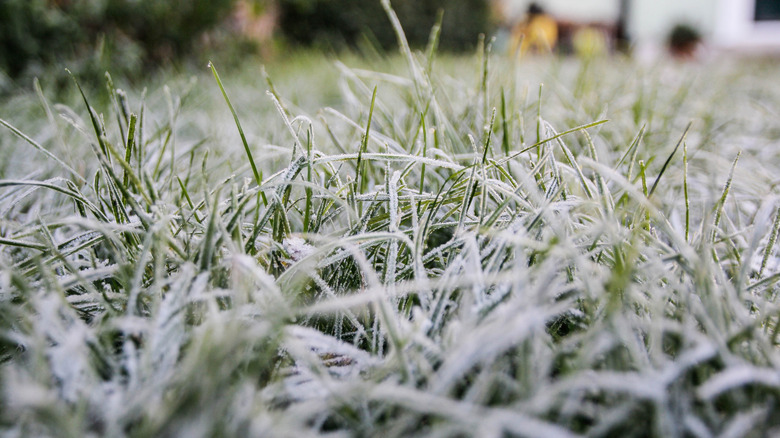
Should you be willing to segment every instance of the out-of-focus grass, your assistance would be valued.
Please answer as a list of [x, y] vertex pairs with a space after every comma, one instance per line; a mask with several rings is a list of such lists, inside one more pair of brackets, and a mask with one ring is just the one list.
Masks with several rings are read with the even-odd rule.
[[[265, 68], [250, 61], [237, 71], [218, 71], [226, 97], [207, 69], [124, 92], [119, 79], [109, 89], [110, 98], [87, 111], [95, 89], [58, 104], [32, 94], [17, 96], [0, 106], [0, 282], [0, 430], [8, 436], [342, 436], [762, 436], [777, 432], [778, 404], [778, 188], [780, 87], [774, 62], [724, 59], [703, 64], [662, 63], [649, 68], [621, 59], [524, 59], [516, 63], [483, 49], [473, 57], [432, 56], [406, 51], [387, 60], [302, 54]], [[245, 146], [226, 100], [230, 101], [247, 141]]]

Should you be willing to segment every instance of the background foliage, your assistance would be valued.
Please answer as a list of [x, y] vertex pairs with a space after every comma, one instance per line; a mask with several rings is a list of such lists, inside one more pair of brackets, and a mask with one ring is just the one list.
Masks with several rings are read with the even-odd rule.
[[204, 33], [225, 20], [232, 10], [235, 0], [84, 0], [78, 1], [58, 0], [4, 0], [0, 5], [0, 68], [10, 79], [20, 79], [30, 76], [40, 76], [47, 66], [56, 66], [55, 80], [67, 79], [62, 67], [68, 67], [84, 80], [90, 81], [101, 77], [105, 71], [128, 76], [138, 75], [147, 67], [178, 61], [190, 55]]
[[74, 44], [80, 40], [79, 20], [67, 15], [62, 9], [48, 6], [47, 2], [43, 0], [6, 0], [0, 3], [0, 67], [11, 76], [15, 77], [22, 73], [34, 60], [43, 61], [51, 61], [73, 48]]
[[[363, 40], [364, 36], [380, 48], [389, 49], [396, 46], [396, 37], [379, 1], [347, 0], [340, 1], [328, 0], [281, 0], [280, 4], [281, 10], [281, 30], [290, 41], [306, 45], [325, 46], [355, 46]], [[479, 34], [489, 31], [489, 9], [486, 0], [396, 0], [391, 3], [405, 29], [406, 36], [411, 46], [421, 47], [427, 43], [431, 28], [435, 23], [440, 10], [447, 9], [443, 19], [441, 49], [459, 51], [474, 48]]]
[[[106, 70], [116, 76], [137, 78], [148, 73], [152, 67], [189, 60], [204, 63], [207, 59], [240, 60], [254, 48], [229, 22], [238, 0], [5, 0], [0, 3], [0, 92], [19, 80], [27, 84], [32, 76], [46, 77], [60, 88], [69, 82], [65, 67], [74, 72], [85, 83], [99, 83]], [[397, 47], [396, 37], [379, 1], [347, 0], [250, 0], [255, 14], [270, 10], [279, 12], [277, 29], [284, 43], [322, 48], [342, 49], [366, 43], [381, 50]], [[425, 0], [421, 1], [395, 0], [393, 5], [406, 29], [406, 35], [412, 46], [424, 46], [439, 13], [446, 7], [442, 27], [441, 49], [454, 51], [469, 50], [477, 44], [479, 34], [489, 31], [489, 9], [486, 0]]]

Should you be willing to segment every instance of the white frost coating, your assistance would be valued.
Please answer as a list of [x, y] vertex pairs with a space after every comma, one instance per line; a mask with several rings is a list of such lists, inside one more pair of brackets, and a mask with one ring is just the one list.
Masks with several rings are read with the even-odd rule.
[[255, 261], [249, 256], [241, 254], [237, 254], [232, 257], [232, 263], [237, 275], [247, 275], [254, 279], [260, 287], [260, 290], [266, 292], [276, 298], [281, 304], [284, 300], [278, 287], [275, 282], [276, 280], [269, 274], [262, 269], [260, 269]]
[[292, 236], [283, 240], [282, 244], [284, 249], [293, 261], [298, 261], [306, 257], [314, 252], [316, 248], [306, 242], [302, 237]]
[[430, 385], [431, 392], [440, 394], [446, 392], [466, 371], [477, 363], [491, 359], [501, 352], [525, 339], [536, 329], [544, 325], [546, 316], [544, 312], [532, 309], [521, 313], [514, 309], [505, 308], [499, 310], [481, 325], [471, 329], [467, 336], [463, 336], [456, 346], [450, 353]]
[[734, 388], [743, 386], [749, 384], [756, 384], [765, 386], [776, 389], [780, 387], [780, 374], [777, 370], [766, 368], [761, 368], [748, 365], [734, 366], [722, 372], [708, 380], [699, 390], [699, 396], [705, 399], [710, 399]]
[[[395, 171], [389, 180], [388, 186], [389, 206], [389, 216], [390, 214], [389, 230], [392, 234], [398, 232], [398, 208], [397, 187], [400, 176], [400, 171]], [[393, 289], [395, 281], [397, 254], [398, 256], [398, 241], [394, 239], [390, 241], [390, 249], [387, 262], [387, 269], [386, 282], [389, 288]]]
[[[434, 159], [412, 155], [405, 154], [385, 153], [369, 153], [361, 154], [362, 159], [371, 160], [378, 160], [394, 162], [414, 162], [448, 169], [459, 170], [465, 169], [462, 165], [448, 161]], [[351, 153], [349, 154], [339, 154], [326, 156], [316, 159], [315, 164], [323, 163], [353, 160], [357, 158], [358, 153]]]
[[113, 326], [127, 335], [142, 336], [150, 329], [148, 319], [132, 315], [125, 315], [114, 320], [112, 324]]
[[[284, 343], [286, 351], [296, 358], [296, 365], [290, 368], [291, 375], [283, 380], [284, 391], [287, 397], [297, 401], [323, 399], [329, 397], [335, 389], [333, 379], [340, 381], [358, 376], [363, 371], [372, 366], [380, 364], [381, 360], [375, 358], [366, 352], [314, 329], [298, 326], [290, 326], [286, 330], [288, 340]], [[326, 368], [327, 374], [321, 374]], [[308, 356], [313, 352], [315, 356]], [[324, 368], [318, 369], [321, 364]]]
[[[719, 436], [721, 438], [740, 438], [753, 435], [750, 432], [755, 432], [759, 424], [767, 422], [768, 407], [760, 407], [744, 413], [737, 414], [734, 418], [729, 421], [723, 431]], [[777, 434], [770, 432], [766, 435], [766, 431], [764, 436], [775, 436]]]
[[[770, 255], [767, 259], [767, 261], [762, 273], [762, 278], [765, 278], [780, 272], [780, 256], [776, 256]], [[758, 252], [751, 258], [750, 265], [751, 269], [757, 272], [761, 270], [761, 266], [763, 262], [764, 252], [764, 247], [762, 250]]]
[[304, 367], [296, 367], [296, 373], [284, 379], [283, 384], [286, 396], [295, 401], [301, 401], [327, 398], [330, 394], [328, 388], [315, 378], [312, 372]]
[[90, 388], [93, 381], [89, 366], [87, 346], [91, 340], [91, 333], [85, 324], [68, 310], [63, 310], [62, 302], [56, 295], [50, 294], [38, 300], [36, 305], [41, 316], [41, 321], [46, 321], [43, 331], [48, 341], [53, 344], [47, 351], [52, 373], [59, 384], [60, 394], [63, 399], [70, 402], [75, 402], [82, 395], [86, 388]]
[[313, 351], [319, 354], [329, 354], [348, 357], [361, 369], [367, 366], [377, 364], [381, 361], [375, 358], [365, 351], [357, 348], [349, 344], [310, 328], [299, 326], [290, 326], [287, 330], [288, 334], [297, 340], [302, 342]]
[[389, 181], [389, 200], [390, 204], [389, 208], [390, 220], [389, 228], [392, 233], [398, 231], [398, 196], [397, 189], [399, 180], [401, 175], [400, 171], [394, 171]]
[[0, 271], [0, 301], [4, 300], [5, 296], [10, 296], [9, 292], [10, 288], [10, 274], [6, 271]]
[[561, 427], [513, 410], [500, 408], [487, 408], [469, 403], [455, 400], [410, 388], [385, 384], [376, 385], [369, 393], [369, 397], [375, 400], [392, 401], [414, 410], [443, 416], [483, 432], [488, 425], [518, 435], [529, 437], [562, 438], [571, 438], [580, 436]]
[[685, 416], [683, 421], [686, 431], [690, 433], [697, 438], [710, 438], [714, 436], [707, 428], [706, 424], [697, 417], [689, 414]]
[[484, 279], [484, 275], [481, 264], [479, 246], [473, 233], [470, 233], [463, 238], [464, 244], [464, 249], [463, 254], [458, 256], [463, 258], [463, 267], [464, 271], [462, 275], [466, 276], [473, 281], [471, 289], [473, 295], [475, 306], [471, 309], [474, 313], [478, 312], [485, 304], [485, 293], [486, 287]]
[[700, 363], [710, 359], [717, 354], [717, 350], [713, 343], [703, 340], [698, 343], [695, 347], [690, 349], [679, 356], [676, 361], [670, 363], [662, 372], [660, 376], [665, 385], [669, 385], [681, 375]]
[[157, 311], [156, 317], [152, 322], [153, 326], [150, 332], [148, 346], [148, 352], [152, 368], [158, 377], [166, 378], [174, 372], [181, 347], [188, 335], [185, 327], [184, 314], [181, 310], [186, 306], [190, 294], [206, 289], [208, 276], [203, 274], [195, 276], [195, 267], [191, 264], [184, 265], [180, 274], [172, 283], [170, 289], [164, 296]]

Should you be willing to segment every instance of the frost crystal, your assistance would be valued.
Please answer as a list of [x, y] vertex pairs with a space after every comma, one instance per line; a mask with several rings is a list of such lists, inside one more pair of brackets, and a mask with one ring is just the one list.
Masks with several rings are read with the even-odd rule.
[[293, 261], [298, 261], [314, 252], [315, 248], [312, 246], [306, 243], [304, 239], [299, 237], [290, 237], [283, 240], [282, 244], [284, 249]]

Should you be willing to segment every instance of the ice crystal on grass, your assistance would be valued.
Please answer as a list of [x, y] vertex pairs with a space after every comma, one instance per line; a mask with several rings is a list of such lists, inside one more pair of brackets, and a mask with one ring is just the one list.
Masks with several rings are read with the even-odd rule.
[[284, 239], [282, 243], [285, 251], [293, 261], [298, 261], [314, 253], [315, 249], [312, 245], [308, 244], [302, 237], [293, 236]]
[[[123, 104], [90, 106], [91, 89], [55, 109], [68, 120], [37, 119], [39, 101], [23, 97], [0, 105], [6, 131], [0, 131], [0, 159], [19, 164], [0, 168], [0, 435], [7, 436], [624, 436], [771, 436], [778, 431], [779, 356], [778, 173], [775, 112], [780, 98], [776, 64], [762, 63], [643, 67], [618, 59], [524, 59], [520, 65], [480, 50], [481, 59], [417, 54], [401, 41], [403, 57], [377, 63], [351, 57], [336, 66], [309, 53], [269, 68], [269, 78], [258, 84], [255, 65], [222, 80], [214, 71], [186, 100], [172, 97], [180, 86], [174, 76], [163, 93], [127, 94]], [[68, 147], [68, 156], [28, 155], [31, 147], [48, 147], [49, 129]]]

